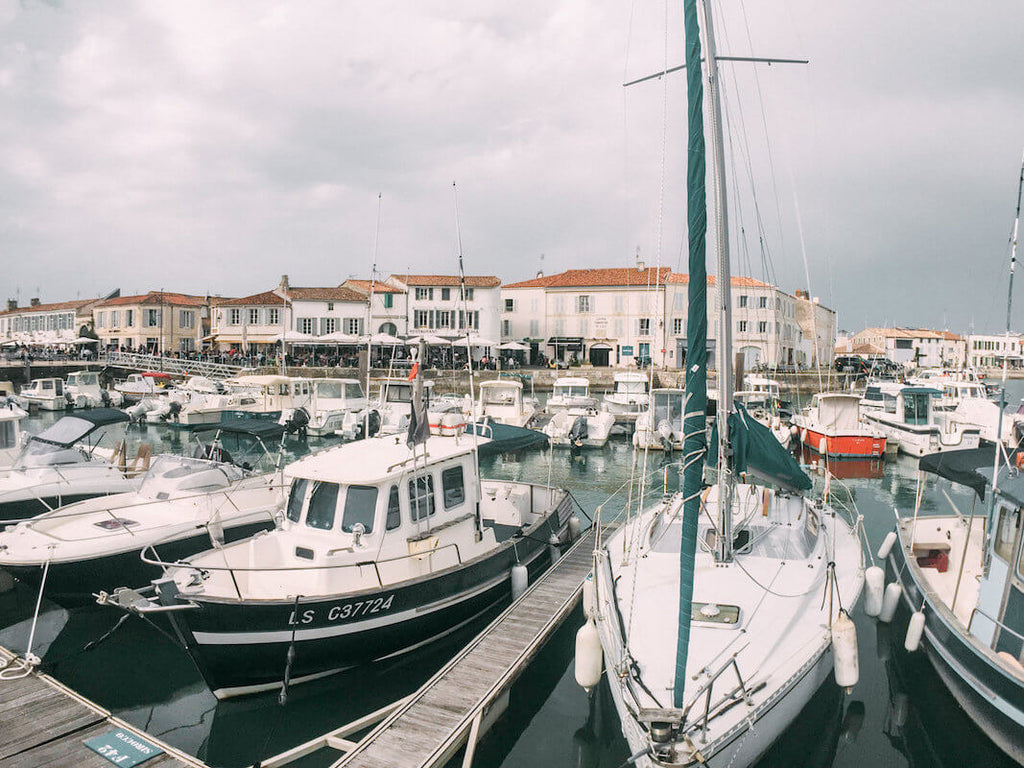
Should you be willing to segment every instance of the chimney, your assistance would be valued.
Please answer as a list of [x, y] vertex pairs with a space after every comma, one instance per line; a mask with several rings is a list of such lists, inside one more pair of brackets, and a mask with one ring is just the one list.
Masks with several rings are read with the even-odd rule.
[[7, 299], [7, 311], [11, 311], [18, 308], [18, 303], [17, 299]]
[[536, 279], [543, 278], [544, 274], [543, 270], [538, 270], [536, 274]]
[[290, 288], [288, 276], [287, 274], [283, 274], [281, 278], [280, 286], [279, 287], [281, 291], [287, 292]]
[[646, 267], [644, 261], [638, 258], [636, 262], [636, 269], [638, 270], [642, 270]]
[[30, 301], [30, 305], [31, 307], [35, 307], [40, 305], [40, 300], [37, 296], [36, 298], [31, 298]]

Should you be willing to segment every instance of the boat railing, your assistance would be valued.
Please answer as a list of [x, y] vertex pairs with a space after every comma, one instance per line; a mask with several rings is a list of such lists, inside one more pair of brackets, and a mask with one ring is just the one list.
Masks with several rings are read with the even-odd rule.
[[[981, 608], [975, 607], [972, 611], [968, 622], [967, 629], [968, 633], [977, 638], [973, 633], [972, 628], [975, 616], [979, 615], [984, 619], [990, 622], [1002, 632], [1007, 632], [1019, 640], [1024, 644], [1024, 635], [1008, 626], [1003, 622], [991, 616]], [[989, 647], [994, 650], [999, 638], [998, 634], [993, 631], [993, 640], [989, 643]]]
[[[236, 574], [261, 573], [288, 573], [302, 571], [311, 572], [339, 571], [343, 569], [357, 569], [361, 575], [364, 568], [372, 568], [380, 589], [385, 586], [380, 566], [406, 561], [432, 558], [446, 550], [454, 549], [455, 561], [451, 565], [460, 565], [464, 563], [459, 545], [453, 542], [448, 544], [417, 552], [376, 560], [330, 564], [317, 564], [290, 566], [238, 566], [228, 565], [197, 564], [184, 561], [168, 562], [160, 559], [152, 545], [145, 547], [140, 556], [144, 563], [159, 567], [167, 574], [168, 569], [173, 568], [192, 570], [196, 575], [192, 581], [197, 584], [206, 579], [210, 572], [225, 572], [229, 575], [238, 600], [245, 600]], [[248, 541], [258, 541], [262, 534], [257, 534]]]
[[[742, 649], [735, 652], [719, 666], [697, 690], [690, 702], [684, 709], [682, 715], [682, 722], [685, 726], [694, 707], [703, 701], [703, 710], [693, 725], [701, 731], [701, 743], [706, 743], [710, 721], [741, 702], [752, 705], [751, 695], [765, 685], [750, 687], [743, 677], [736, 658]], [[713, 700], [714, 684], [730, 669], [734, 670], [737, 684], [718, 700]]]

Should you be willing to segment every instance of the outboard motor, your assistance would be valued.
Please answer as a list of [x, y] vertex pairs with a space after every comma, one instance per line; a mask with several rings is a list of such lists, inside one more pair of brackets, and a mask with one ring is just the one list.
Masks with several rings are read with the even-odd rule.
[[663, 420], [658, 424], [657, 431], [657, 437], [663, 449], [667, 452], [673, 451], [673, 432], [670, 424], [667, 420]]
[[[370, 409], [368, 413], [365, 411], [359, 414], [359, 418], [354, 431], [354, 439], [358, 440], [373, 436], [379, 432], [381, 427], [381, 418], [378, 410]], [[366, 434], [363, 433], [366, 429]]]
[[304, 408], [300, 407], [292, 411], [285, 419], [283, 414], [283, 424], [288, 434], [297, 434], [300, 439], [305, 439], [307, 436], [307, 429], [310, 419], [309, 413]]
[[181, 403], [177, 401], [171, 401], [169, 404], [169, 408], [167, 416], [167, 420], [177, 422], [179, 421], [179, 415], [182, 409]]
[[588, 423], [586, 415], [579, 415], [574, 421], [568, 436], [570, 446], [577, 449], [582, 447], [585, 441], [588, 437]]
[[100, 389], [100, 400], [103, 407], [111, 407], [111, 397], [109, 391], [106, 389]]
[[65, 391], [64, 396], [66, 403], [66, 408], [75, 408], [75, 400], [73, 396], [69, 391]]

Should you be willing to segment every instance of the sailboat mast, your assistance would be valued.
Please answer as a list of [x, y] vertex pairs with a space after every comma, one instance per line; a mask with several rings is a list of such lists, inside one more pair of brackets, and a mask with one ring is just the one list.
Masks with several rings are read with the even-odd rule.
[[716, 240], [717, 270], [715, 296], [718, 302], [719, 327], [717, 336], [718, 344], [718, 450], [719, 534], [716, 551], [716, 559], [721, 562], [730, 562], [733, 556], [732, 509], [733, 485], [729, 464], [730, 460], [728, 417], [732, 410], [733, 391], [731, 350], [732, 346], [731, 280], [727, 199], [720, 87], [714, 31], [710, 4], [706, 0], [702, 3], [706, 48], [708, 110], [710, 149], [713, 165], [712, 179]]

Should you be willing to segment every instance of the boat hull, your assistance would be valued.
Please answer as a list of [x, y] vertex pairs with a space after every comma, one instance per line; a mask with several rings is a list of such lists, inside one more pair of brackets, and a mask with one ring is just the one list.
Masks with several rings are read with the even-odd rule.
[[[110, 590], [116, 586], [142, 587], [162, 575], [161, 567], [144, 563], [141, 558], [141, 547], [93, 558], [51, 563], [46, 577], [45, 594], [51, 601], [68, 608], [80, 607], [95, 602], [94, 594], [102, 590]], [[154, 546], [161, 561], [170, 562], [196, 554], [210, 547], [211, 541], [205, 525], [195, 532]], [[22, 582], [38, 588], [41, 583], [43, 570], [41, 565], [9, 565], [0, 563], [0, 567]], [[223, 527], [225, 544], [237, 541], [273, 527], [273, 522], [264, 522]]]
[[118, 489], [118, 491], [107, 491], [90, 493], [66, 494], [55, 496], [32, 497], [0, 503], [0, 521], [11, 521], [24, 520], [45, 513], [62, 506], [94, 498], [116, 492], [120, 492], [125, 489]]
[[561, 535], [565, 530], [555, 509], [530, 535], [502, 544], [495, 551], [476, 560], [432, 575], [382, 588], [293, 600], [214, 599], [185, 593], [175, 599], [180, 603], [194, 602], [200, 607], [169, 613], [214, 695], [221, 699], [281, 687], [289, 649], [294, 645], [294, 660], [289, 672], [291, 680], [307, 679], [407, 652], [440, 638], [483, 615], [511, 596], [510, 571], [517, 561], [526, 564], [532, 578], [551, 565], [547, 538], [552, 532]]
[[876, 458], [884, 455], [886, 441], [885, 437], [879, 436], [843, 434], [829, 434], [816, 431], [810, 428], [806, 428], [801, 431], [802, 442], [813, 451], [821, 453], [822, 441], [824, 441], [825, 455], [831, 458]]
[[887, 561], [887, 579], [898, 579], [901, 584], [904, 601], [909, 610], [914, 611], [926, 603], [923, 648], [940, 678], [963, 709], [997, 746], [1018, 763], [1024, 765], [1024, 681], [1016, 677], [991, 658], [979, 641], [952, 624], [941, 607], [935, 606], [915, 580], [906, 562], [904, 549], [898, 545], [893, 548]]

